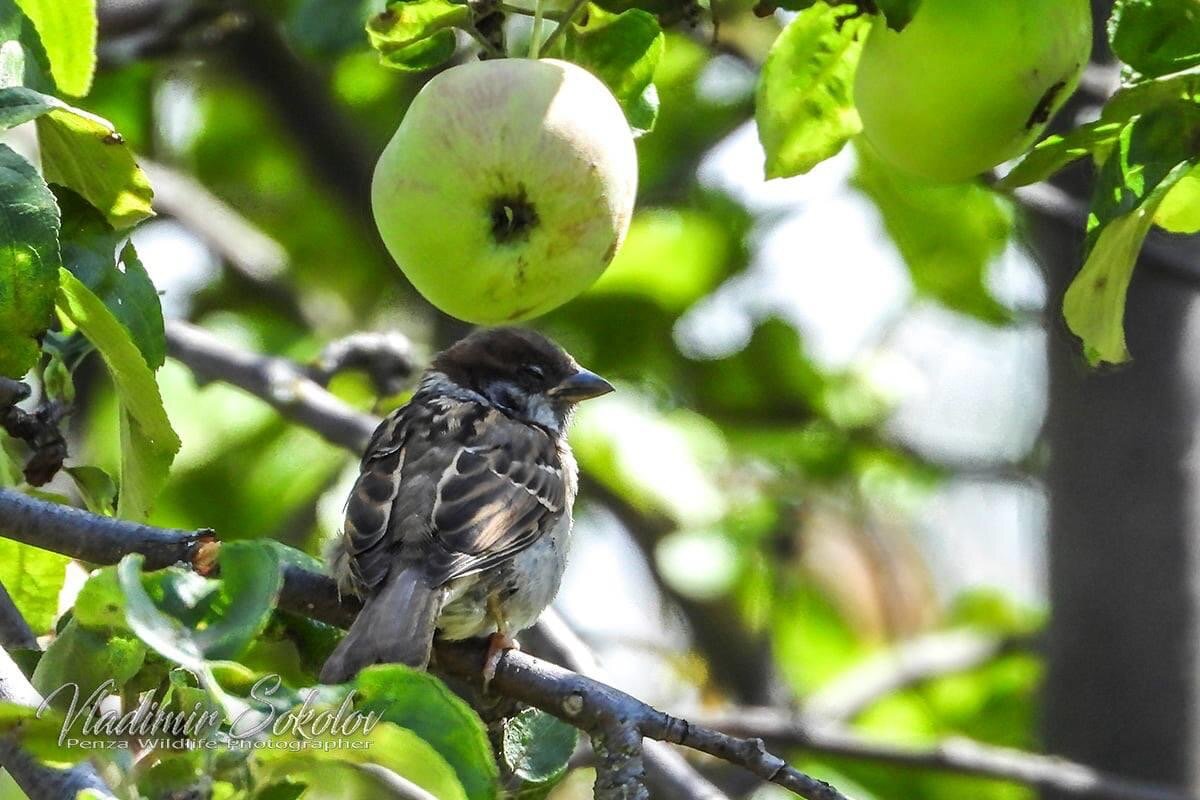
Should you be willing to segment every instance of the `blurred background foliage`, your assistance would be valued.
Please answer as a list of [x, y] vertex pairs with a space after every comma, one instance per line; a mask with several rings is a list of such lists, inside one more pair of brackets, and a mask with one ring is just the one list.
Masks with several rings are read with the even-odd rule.
[[[786, 16], [756, 17], [748, 0], [727, 0], [718, 6], [719, 40], [685, 24], [671, 29], [655, 77], [661, 109], [655, 130], [639, 138], [640, 204], [627, 241], [607, 273], [583, 296], [534, 323], [619, 387], [617, 394], [581, 409], [572, 437], [584, 475], [578, 543], [559, 607], [610, 665], [618, 683], [660, 707], [718, 706], [724, 701], [802, 706], [856, 668], [909, 639], [961, 628], [999, 637], [1035, 633], [1046, 601], [1039, 564], [1044, 500], [1028, 469], [1039, 459], [1035, 436], [1044, 404], [1040, 275], [1023, 249], [1008, 202], [979, 185], [925, 187], [896, 174], [859, 147], [798, 178], [766, 182], [752, 126], [756, 72]], [[133, 235], [169, 318], [189, 319], [242, 347], [310, 362], [333, 340], [363, 330], [400, 330], [423, 359], [463, 332], [414, 295], [382, 249], [366, 206], [370, 168], [425, 77], [383, 70], [361, 31], [377, 0], [275, 0], [243, 5], [101, 2], [100, 71], [80, 106], [110, 119], [148, 164], [161, 212]], [[184, 528], [212, 527], [226, 540], [272, 537], [317, 555], [336, 529], [355, 460], [234, 388], [197, 384], [187, 369], [170, 359], [158, 375], [167, 411], [184, 444], [149, 521]], [[886, 740], [928, 744], [955, 735], [1034, 750], [1039, 658], [1020, 647], [980, 666], [901, 689], [854, 713], [856, 724]], [[1030, 798], [1031, 790], [981, 780], [825, 758], [798, 762], [860, 799]], [[116, 404], [108, 379], [93, 357], [77, 368], [72, 461], [117, 470]], [[203, 230], [186, 213], [196, 193], [215, 195], [266, 237], [247, 242], [231, 229]], [[357, 408], [387, 411], [407, 395], [377, 398], [365, 374], [339, 374], [330, 389]], [[18, 552], [0, 563], [9, 588], [38, 578]], [[556, 800], [587, 796], [586, 770], [556, 790]], [[147, 37], [125, 22], [137, 11], [163, 15]], [[295, 647], [285, 656], [259, 653], [261, 665], [295, 664]], [[44, 633], [53, 615], [47, 610], [33, 620]], [[75, 492], [61, 480], [50, 491]]]

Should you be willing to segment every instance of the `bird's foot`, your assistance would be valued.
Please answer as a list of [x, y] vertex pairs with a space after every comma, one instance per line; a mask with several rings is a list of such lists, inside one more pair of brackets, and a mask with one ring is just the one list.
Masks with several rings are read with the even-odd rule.
[[500, 661], [507, 650], [520, 649], [518, 642], [510, 637], [505, 633], [492, 633], [488, 641], [488, 647], [483, 669], [483, 689], [486, 694], [489, 690], [490, 685], [495, 676]]

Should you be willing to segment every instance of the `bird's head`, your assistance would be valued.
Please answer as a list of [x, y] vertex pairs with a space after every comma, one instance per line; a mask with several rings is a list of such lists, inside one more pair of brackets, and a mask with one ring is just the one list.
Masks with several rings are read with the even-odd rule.
[[431, 366], [431, 374], [441, 373], [449, 382], [483, 398], [486, 402], [511, 417], [556, 432], [563, 430], [575, 405], [580, 401], [609, 393], [614, 389], [609, 382], [582, 367], [563, 349], [541, 334], [521, 328], [503, 327], [479, 330], [469, 335], [435, 357]]

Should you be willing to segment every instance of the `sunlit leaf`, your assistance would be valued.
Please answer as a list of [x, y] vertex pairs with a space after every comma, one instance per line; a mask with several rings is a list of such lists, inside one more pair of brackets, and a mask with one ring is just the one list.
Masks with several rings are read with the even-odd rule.
[[55, 193], [59, 203], [62, 219], [60, 238], [63, 264], [102, 301], [127, 330], [151, 369], [158, 369], [164, 363], [166, 348], [163, 317], [158, 293], [141, 262], [126, 232], [114, 231], [103, 216], [75, 193], [65, 189], [57, 189]]
[[79, 97], [88, 94], [96, 64], [97, 24], [95, 0], [15, 0], [33, 23], [38, 32], [48, 58], [52, 76], [59, 91], [68, 95]]
[[115, 228], [127, 228], [152, 215], [151, 203], [153, 195], [148, 179], [137, 164], [129, 147], [108, 121], [86, 112], [71, 108], [55, 108], [37, 119], [37, 126], [44, 174], [48, 182], [66, 186], [79, 194], [103, 213]]
[[1114, 6], [1109, 26], [1109, 35], [1114, 53], [1124, 62], [1143, 75], [1156, 76], [1178, 71], [1200, 63], [1200, 8], [1194, 0], [1118, 0]]
[[997, 185], [1002, 189], [1011, 189], [1039, 182], [1049, 177], [1064, 167], [1078, 159], [1094, 155], [1109, 148], [1123, 129], [1124, 123], [1101, 120], [1078, 127], [1063, 135], [1051, 135], [1034, 146], [1022, 159]]
[[32, 165], [6, 146], [0, 144], [0, 340], [5, 344], [0, 349], [0, 375], [19, 378], [33, 365], [39, 351], [37, 339], [50, 323], [58, 281], [60, 258], [58, 242], [59, 217], [53, 196]]
[[54, 89], [45, 52], [33, 24], [13, 0], [0, 0], [0, 87], [23, 86], [39, 90], [50, 91]]
[[583, 66], [603, 81], [620, 103], [635, 134], [646, 133], [654, 128], [658, 110], [658, 98], [652, 82], [664, 50], [664, 36], [656, 16], [640, 9], [631, 9], [616, 15], [592, 6], [585, 24], [572, 24], [563, 40], [563, 52], [566, 59]]
[[1200, 167], [1196, 167], [1182, 177], [1179, 181], [1164, 197], [1154, 217], [1155, 224], [1173, 233], [1188, 234], [1200, 232]]
[[360, 794], [342, 792], [344, 780], [354, 783], [370, 775], [355, 768], [364, 765], [373, 765], [391, 772], [441, 800], [467, 800], [468, 796], [450, 764], [437, 750], [411, 730], [388, 722], [380, 722], [367, 734], [356, 734], [353, 740], [367, 745], [362, 748], [331, 747], [327, 749], [313, 746], [298, 754], [282, 749], [264, 749], [257, 751], [254, 768], [263, 785], [299, 782], [309, 785], [311, 797], [327, 797], [336, 792], [338, 797], [360, 797], [364, 800], [411, 797], [391, 788], [386, 780], [369, 781]]
[[454, 769], [470, 800], [489, 800], [495, 795], [498, 773], [482, 723], [474, 712], [434, 676], [399, 665], [385, 665], [368, 668], [359, 674], [354, 686], [362, 700], [358, 710], [382, 712], [384, 720], [411, 730], [431, 744]]
[[768, 178], [787, 177], [805, 173], [821, 162], [837, 154], [849, 139], [861, 130], [861, 123], [853, 101], [853, 77], [865, 36], [870, 27], [870, 18], [851, 5], [833, 7], [818, 4], [799, 13], [776, 39], [763, 66], [756, 97], [756, 116], [758, 131], [766, 156], [766, 174]]
[[8, 592], [35, 634], [41, 634], [49, 631], [57, 614], [59, 591], [62, 585], [69, 559], [64, 556], [7, 539], [0, 539], [0, 582]]
[[[574, 753], [578, 740], [578, 730], [539, 709], [527, 709], [505, 721], [502, 748], [503, 757], [511, 772], [528, 784], [533, 784], [543, 792], [548, 792], [566, 772], [569, 760]], [[524, 787], [523, 797], [530, 797], [529, 787]]]
[[66, 269], [60, 269], [60, 284], [57, 303], [60, 310], [78, 326], [99, 351], [112, 378], [120, 400], [120, 419], [122, 450], [118, 516], [129, 519], [144, 519], [154, 498], [167, 478], [167, 470], [181, 444], [168, 420], [154, 376], [127, 331], [97, 296]]
[[385, 10], [369, 19], [366, 28], [370, 43], [379, 52], [382, 64], [406, 71], [421, 71], [434, 67], [450, 58], [456, 49], [456, 38], [452, 28], [466, 24], [471, 13], [466, 5], [445, 0], [393, 0]]
[[74, 689], [78, 690], [77, 707], [81, 706], [94, 692], [108, 681], [112, 681], [112, 693], [119, 693], [124, 684], [141, 669], [146, 653], [145, 647], [135, 638], [128, 636], [117, 636], [86, 629], [72, 620], [58, 634], [39, 661], [31, 679], [34, 686], [45, 697], [61, 687], [66, 689], [53, 697], [55, 707], [65, 710], [70, 706]]

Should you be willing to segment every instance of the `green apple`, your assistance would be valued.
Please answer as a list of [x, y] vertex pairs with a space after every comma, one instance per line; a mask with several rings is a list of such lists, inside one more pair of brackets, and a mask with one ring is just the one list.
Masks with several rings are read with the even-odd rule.
[[542, 314], [572, 299], [595, 281], [611, 261], [628, 229], [636, 195], [637, 159], [630, 128], [615, 98], [597, 78], [578, 66], [555, 60], [502, 59], [458, 65], [432, 78], [417, 95], [376, 166], [372, 188], [372, 204], [377, 225], [388, 250], [411, 282], [435, 307], [466, 321], [487, 324], [516, 321]]
[[923, 0], [912, 22], [899, 33], [878, 21], [867, 38], [856, 75], [855, 98], [866, 138], [886, 161], [911, 174], [939, 181], [956, 181], [972, 177], [1022, 153], [1039, 137], [1048, 122], [1075, 89], [1091, 52], [1092, 20], [1088, 0]]

